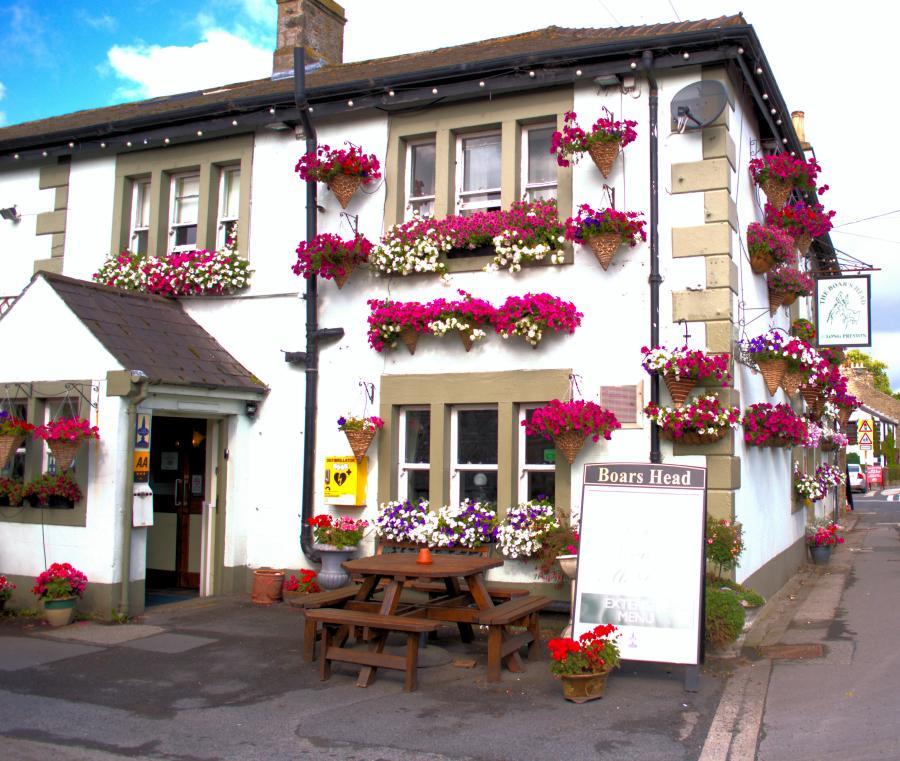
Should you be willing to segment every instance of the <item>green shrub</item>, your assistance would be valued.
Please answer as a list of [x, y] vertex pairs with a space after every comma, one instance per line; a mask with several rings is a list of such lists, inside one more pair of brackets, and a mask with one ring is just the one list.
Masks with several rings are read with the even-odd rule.
[[709, 564], [715, 566], [715, 575], [721, 577], [729, 570], [734, 569], [743, 550], [742, 527], [740, 523], [722, 519], [718, 520], [707, 516], [705, 554]]
[[709, 575], [707, 580], [708, 584], [719, 588], [726, 587], [734, 591], [745, 605], [745, 607], [755, 608], [760, 607], [765, 604], [765, 598], [754, 591], [732, 580], [719, 578]]
[[731, 590], [722, 590], [715, 586], [707, 586], [705, 598], [705, 638], [707, 643], [716, 646], [723, 646], [734, 642], [740, 634], [743, 628], [745, 617], [744, 610], [736, 593]]
[[860, 458], [858, 453], [853, 453], [851, 452], [846, 454], [847, 463], [849, 464], [853, 463], [854, 464], [860, 464]]

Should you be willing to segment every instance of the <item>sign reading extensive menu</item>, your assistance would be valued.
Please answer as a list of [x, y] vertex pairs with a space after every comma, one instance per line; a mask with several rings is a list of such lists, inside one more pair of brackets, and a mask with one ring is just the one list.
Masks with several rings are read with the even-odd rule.
[[704, 555], [706, 468], [645, 463], [600, 463], [585, 465], [580, 531], [581, 535], [574, 616], [574, 637], [600, 624], [615, 624], [620, 630], [619, 644], [622, 659], [695, 665], [700, 663]]
[[844, 347], [871, 346], [870, 323], [871, 310], [870, 305], [871, 280], [868, 275], [837, 277], [823, 277], [816, 280], [816, 288], [817, 342], [819, 346], [840, 346]]

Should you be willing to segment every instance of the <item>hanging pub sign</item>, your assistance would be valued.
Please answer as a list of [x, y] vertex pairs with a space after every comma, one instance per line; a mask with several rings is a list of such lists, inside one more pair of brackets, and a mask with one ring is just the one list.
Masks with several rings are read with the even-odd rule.
[[573, 625], [575, 638], [599, 624], [613, 624], [620, 629], [619, 645], [622, 659], [692, 665], [701, 663], [701, 629], [704, 581], [706, 468], [665, 464], [612, 462], [585, 465], [580, 528], [580, 543]]
[[869, 275], [858, 275], [839, 277], [822, 277], [816, 280], [816, 294], [817, 342], [820, 346], [865, 347], [871, 346], [871, 279]]

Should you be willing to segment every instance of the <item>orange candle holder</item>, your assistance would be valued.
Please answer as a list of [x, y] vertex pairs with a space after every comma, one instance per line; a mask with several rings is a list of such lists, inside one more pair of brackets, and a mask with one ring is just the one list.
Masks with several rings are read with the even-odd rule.
[[420, 564], [429, 564], [433, 563], [429, 547], [425, 547], [420, 549], [419, 549], [417, 558], [416, 562]]

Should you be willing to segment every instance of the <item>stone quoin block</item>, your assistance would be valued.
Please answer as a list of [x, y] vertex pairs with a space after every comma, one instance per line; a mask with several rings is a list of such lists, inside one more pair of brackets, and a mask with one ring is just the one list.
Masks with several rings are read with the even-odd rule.
[[732, 229], [737, 231], [738, 223], [737, 206], [727, 190], [716, 190], [704, 192], [704, 219], [706, 223], [721, 222], [728, 222]]
[[674, 322], [683, 319], [687, 321], [716, 320], [731, 320], [733, 311], [732, 306], [733, 293], [730, 288], [716, 288], [699, 291], [677, 291], [672, 294], [673, 303], [672, 318]]
[[709, 489], [720, 490], [735, 490], [741, 487], [741, 457], [716, 455], [707, 457], [707, 484]]
[[706, 333], [707, 351], [713, 353], [732, 352], [733, 346], [737, 338], [734, 324], [730, 320], [706, 321]]
[[707, 515], [718, 520], [723, 519], [734, 520], [734, 492], [729, 490], [722, 490], [708, 489], [707, 494]]
[[714, 190], [727, 190], [730, 194], [733, 169], [726, 158], [672, 164], [671, 175], [671, 192], [674, 194]]
[[738, 293], [738, 272], [737, 265], [730, 256], [724, 255], [707, 256], [705, 260], [706, 268], [706, 284], [707, 288], [730, 288], [734, 293]]
[[46, 189], [55, 188], [68, 185], [70, 169], [70, 164], [66, 163], [43, 166], [40, 168], [39, 181], [39, 189]]
[[702, 137], [703, 159], [709, 159], [726, 158], [732, 169], [736, 169], [736, 148], [726, 126], [712, 126], [702, 129]]
[[37, 215], [35, 235], [45, 235], [59, 233], [64, 233], [66, 228], [66, 210], [59, 210], [61, 211], [44, 212]]
[[729, 224], [722, 222], [686, 227], [673, 227], [672, 232], [672, 252], [673, 258], [679, 258], [695, 256], [707, 256], [723, 254], [731, 256], [732, 250], [732, 230]]

